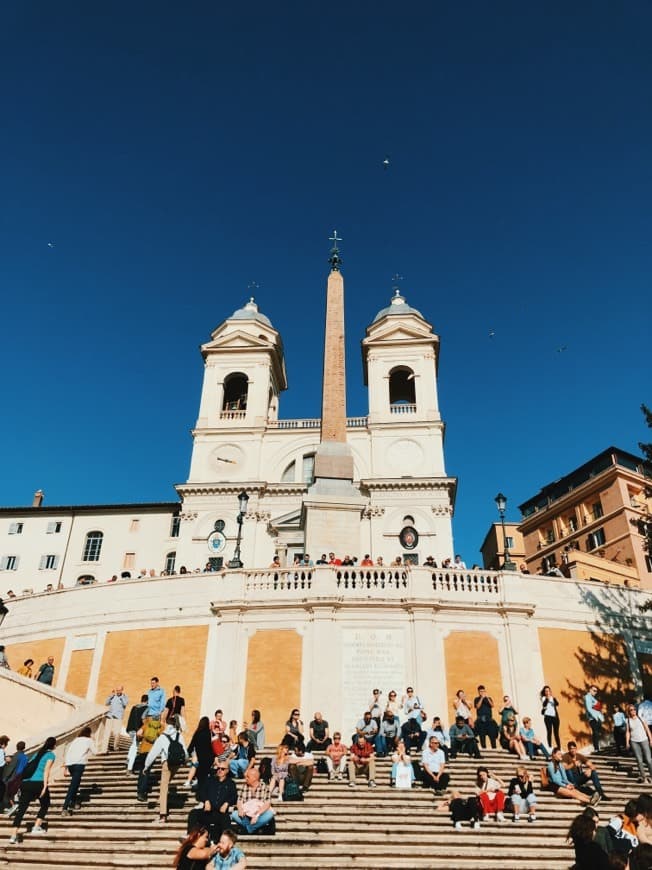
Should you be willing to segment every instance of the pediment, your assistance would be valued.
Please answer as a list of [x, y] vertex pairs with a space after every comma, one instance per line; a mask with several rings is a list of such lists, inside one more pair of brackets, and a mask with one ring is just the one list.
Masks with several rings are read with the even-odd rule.
[[411, 342], [416, 340], [421, 341], [425, 340], [432, 341], [437, 339], [429, 327], [401, 322], [397, 323], [395, 318], [388, 318], [388, 322], [377, 327], [369, 330], [367, 336], [364, 340], [365, 344], [385, 342]]
[[205, 354], [210, 352], [236, 348], [257, 349], [263, 349], [268, 351], [276, 348], [275, 343], [263, 337], [254, 335], [241, 330], [235, 330], [221, 335], [214, 333], [211, 341], [206, 343], [201, 346], [202, 353]]
[[272, 527], [276, 529], [295, 529], [299, 530], [301, 527], [301, 509], [297, 509], [283, 515], [270, 519], [269, 524]]

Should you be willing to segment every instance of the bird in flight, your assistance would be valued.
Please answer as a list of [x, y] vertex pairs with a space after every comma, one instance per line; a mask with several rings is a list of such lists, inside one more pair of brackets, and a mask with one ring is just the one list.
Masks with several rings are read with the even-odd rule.
[[489, 335], [490, 338], [493, 338], [495, 336], [495, 332], [494, 330], [490, 330], [488, 335]]
[[385, 156], [382, 162], [383, 167], [386, 171], [388, 168], [390, 164], [390, 160], [389, 155], [385, 155]]
[[558, 348], [557, 347], [557, 352], [560, 353], [561, 353], [567, 350], [567, 346], [565, 345]]
[[55, 244], [51, 242], [48, 242], [47, 245], [50, 248], [54, 248], [55, 246]]

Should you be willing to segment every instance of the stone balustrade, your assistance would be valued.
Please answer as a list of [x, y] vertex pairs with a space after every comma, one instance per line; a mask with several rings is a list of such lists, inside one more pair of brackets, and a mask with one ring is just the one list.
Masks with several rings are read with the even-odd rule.
[[[267, 428], [287, 430], [288, 429], [319, 429], [321, 425], [321, 418], [305, 418], [303, 419], [295, 419], [267, 420]], [[347, 428], [366, 428], [368, 424], [368, 416], [359, 416], [357, 417], [346, 417], [346, 424]]]

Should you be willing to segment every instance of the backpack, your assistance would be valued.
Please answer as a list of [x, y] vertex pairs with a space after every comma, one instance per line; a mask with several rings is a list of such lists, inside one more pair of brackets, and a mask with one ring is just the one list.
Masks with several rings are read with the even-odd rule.
[[169, 767], [178, 767], [186, 763], [187, 755], [185, 750], [179, 739], [179, 734], [178, 731], [173, 739], [170, 735], [164, 735], [168, 738], [169, 744], [168, 749], [167, 762]]
[[304, 797], [299, 785], [291, 779], [287, 779], [285, 785], [283, 796], [283, 802], [292, 801], [303, 801]]
[[41, 751], [35, 754], [29, 761], [22, 773], [22, 780], [24, 781], [30, 779], [34, 775], [43, 756], [45, 752]]
[[142, 743], [153, 745], [160, 733], [162, 728], [160, 720], [151, 718], [147, 718], [143, 724], [142, 731]]

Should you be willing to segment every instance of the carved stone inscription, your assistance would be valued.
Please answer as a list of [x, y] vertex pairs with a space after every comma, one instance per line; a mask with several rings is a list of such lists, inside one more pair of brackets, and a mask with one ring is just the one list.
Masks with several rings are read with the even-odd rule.
[[380, 702], [383, 710], [387, 702], [387, 697], [390, 690], [395, 690], [399, 702], [405, 690], [405, 650], [406, 635], [404, 630], [395, 628], [351, 629], [342, 629], [342, 669], [343, 741], [348, 742], [357, 722], [368, 707], [374, 687], [382, 691]]

